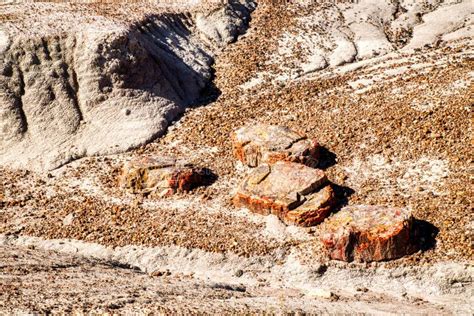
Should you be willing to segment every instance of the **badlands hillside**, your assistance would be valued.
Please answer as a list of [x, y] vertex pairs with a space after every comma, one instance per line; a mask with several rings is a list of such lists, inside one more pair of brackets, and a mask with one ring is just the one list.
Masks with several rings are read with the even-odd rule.
[[146, 1], [6, 1], [0, 4], [0, 315], [96, 313], [127, 314], [387, 314], [472, 315], [474, 311], [474, 226], [472, 170], [474, 49], [473, 4], [470, 0], [417, 0], [293, 1], [286, 3], [246, 0], [168, 2]]

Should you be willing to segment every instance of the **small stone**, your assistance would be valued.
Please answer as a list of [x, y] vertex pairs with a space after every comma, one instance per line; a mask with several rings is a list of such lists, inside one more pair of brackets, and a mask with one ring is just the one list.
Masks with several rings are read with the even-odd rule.
[[361, 205], [345, 207], [326, 222], [322, 230], [322, 241], [327, 249], [331, 259], [340, 260], [349, 262], [353, 260], [363, 262], [380, 261], [394, 259], [413, 253], [416, 249], [412, 240], [412, 230], [413, 218], [410, 212], [405, 209], [379, 206], [372, 206]]
[[309, 139], [305, 136], [295, 132], [286, 127], [282, 126], [261, 124], [243, 127], [234, 132], [232, 136], [235, 157], [249, 167], [256, 167], [262, 163], [267, 163], [272, 164], [278, 161], [288, 161], [302, 163], [312, 167], [316, 167], [318, 163], [319, 151], [319, 144], [315, 141]]
[[235, 206], [240, 207], [247, 207], [252, 211], [259, 214], [265, 215], [274, 214], [287, 224], [303, 226], [311, 226], [319, 223], [327, 216], [334, 201], [334, 194], [332, 188], [328, 185], [326, 185], [328, 181], [323, 171], [318, 169], [314, 169], [298, 163], [279, 161], [273, 165], [263, 164], [252, 170], [243, 182], [233, 200]]
[[155, 270], [157, 271], [152, 271], [154, 272], [150, 273], [150, 276], [156, 277], [160, 277], [164, 275], [166, 273], [164, 272], [159, 270]]
[[237, 277], [241, 277], [243, 274], [243, 270], [239, 269], [235, 272], [235, 276]]
[[322, 275], [326, 272], [328, 268], [326, 264], [320, 264], [315, 270], [316, 273], [320, 275]]
[[330, 299], [332, 298], [334, 294], [331, 291], [319, 288], [314, 288], [309, 290], [308, 290], [306, 294], [309, 296], [317, 297], [326, 299]]
[[72, 223], [74, 219], [74, 214], [72, 213], [68, 214], [63, 220], [63, 225], [67, 226], [72, 224]]
[[121, 187], [129, 189], [134, 193], [148, 193], [155, 192], [162, 196], [166, 196], [171, 195], [177, 192], [188, 191], [202, 184], [204, 180], [205, 174], [202, 169], [198, 169], [191, 164], [173, 158], [163, 157], [142, 157], [125, 164], [119, 177], [119, 183]]

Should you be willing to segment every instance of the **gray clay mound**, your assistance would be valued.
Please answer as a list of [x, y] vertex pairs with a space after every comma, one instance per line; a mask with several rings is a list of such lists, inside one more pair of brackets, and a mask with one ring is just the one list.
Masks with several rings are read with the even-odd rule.
[[8, 5], [0, 10], [9, 18], [0, 26], [0, 128], [2, 135], [0, 139], [0, 164], [16, 168], [53, 169], [75, 159], [85, 156], [121, 152], [141, 145], [161, 135], [171, 121], [203, 96], [212, 78], [211, 67], [215, 53], [245, 30], [251, 9], [249, 4], [221, 4], [215, 8], [179, 7], [183, 12], [169, 12], [162, 8], [127, 5], [121, 10], [113, 6], [114, 15], [107, 15], [107, 7], [99, 9], [91, 5], [44, 4]]

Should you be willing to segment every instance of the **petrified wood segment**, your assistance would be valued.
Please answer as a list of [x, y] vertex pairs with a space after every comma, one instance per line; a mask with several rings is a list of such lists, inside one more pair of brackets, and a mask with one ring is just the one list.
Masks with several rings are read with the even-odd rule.
[[398, 258], [414, 252], [416, 248], [412, 239], [412, 230], [413, 218], [410, 212], [405, 209], [379, 206], [374, 206], [359, 205], [344, 208], [325, 222], [322, 234], [322, 241], [326, 247], [329, 253], [329, 257], [333, 259], [347, 261], [360, 261], [364, 262], [388, 260]]
[[263, 124], [259, 124], [251, 126], [246, 126], [239, 129], [232, 134], [234, 150], [234, 156], [248, 166], [255, 167], [262, 163], [274, 163], [277, 161], [287, 161], [303, 163], [311, 167], [316, 167], [318, 163], [319, 150], [319, 146], [316, 141], [308, 139], [304, 136], [291, 130], [288, 127]]
[[243, 182], [233, 200], [235, 205], [239, 207], [243, 206], [247, 207], [252, 211], [264, 215], [274, 214], [286, 223], [303, 226], [309, 226], [314, 225], [322, 221], [327, 215], [334, 200], [334, 194], [330, 186], [326, 185], [328, 181], [323, 171], [318, 169], [314, 169], [298, 163], [279, 161], [272, 165], [263, 164], [252, 170]]
[[119, 180], [120, 186], [129, 189], [135, 193], [146, 193], [155, 192], [161, 196], [170, 195], [180, 191], [188, 191], [202, 183], [204, 179], [204, 171], [195, 167], [187, 162], [167, 157], [142, 157], [124, 164]]
[[331, 186], [327, 185], [319, 191], [311, 194], [305, 197], [305, 202], [297, 208], [286, 213], [283, 219], [284, 223], [307, 227], [320, 223], [328, 216], [335, 201], [335, 194]]

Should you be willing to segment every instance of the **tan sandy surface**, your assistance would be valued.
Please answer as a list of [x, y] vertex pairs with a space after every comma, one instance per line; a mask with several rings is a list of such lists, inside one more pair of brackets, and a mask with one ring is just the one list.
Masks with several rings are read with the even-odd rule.
[[[170, 312], [177, 305], [179, 311], [222, 312], [294, 311], [349, 312], [350, 303], [366, 313], [383, 312], [456, 312], [449, 289], [437, 299], [427, 298], [403, 298], [402, 286], [394, 288], [395, 296], [361, 291], [358, 295], [344, 293], [346, 275], [340, 273], [339, 299], [311, 299], [294, 290], [297, 277], [306, 264], [312, 269], [322, 263], [335, 270], [342, 264], [327, 261], [318, 240], [320, 227], [308, 228], [285, 227], [272, 217], [263, 217], [232, 207], [230, 200], [246, 169], [231, 156], [230, 132], [248, 122], [283, 124], [317, 139], [326, 148], [321, 166], [336, 185], [341, 204], [379, 204], [411, 208], [416, 218], [422, 221], [436, 244], [426, 241], [427, 250], [387, 263], [347, 266], [374, 272], [374, 279], [379, 272], [419, 267], [418, 280], [430, 277], [427, 269], [444, 263], [465, 264], [463, 281], [450, 284], [459, 284], [461, 313], [469, 311], [472, 275], [474, 222], [472, 182], [472, 164], [473, 46], [471, 41], [459, 40], [413, 51], [404, 51], [340, 66], [277, 80], [286, 71], [274, 58], [279, 37], [286, 32], [295, 32], [296, 19], [317, 8], [295, 9], [262, 5], [254, 12], [250, 28], [246, 34], [217, 57], [215, 85], [221, 91], [218, 99], [204, 106], [189, 109], [168, 131], [165, 136], [135, 151], [114, 156], [85, 158], [48, 173], [1, 169], [0, 192], [0, 233], [12, 236], [36, 236], [45, 239], [74, 239], [111, 247], [135, 246], [152, 247], [177, 246], [212, 254], [235, 255], [243, 259], [271, 258], [276, 265], [288, 263], [295, 255], [303, 266], [288, 274], [288, 288], [274, 288], [270, 281], [259, 290], [254, 281], [248, 281], [246, 291], [216, 288], [191, 276], [168, 276], [156, 278], [133, 271], [73, 257], [2, 246], [2, 301], [21, 310], [47, 311], [68, 308], [103, 311], [119, 308], [123, 313], [134, 310]], [[164, 199], [152, 196], [135, 196], [118, 189], [116, 179], [123, 162], [143, 154], [168, 154], [185, 156], [198, 165], [211, 169], [218, 177], [212, 185]], [[67, 283], [80, 279], [83, 286], [94, 288], [93, 294], [87, 296], [79, 290], [74, 306], [62, 302], [70, 295]], [[35, 283], [51, 277], [55, 285], [40, 304], [35, 293]], [[306, 52], [294, 53], [295, 62], [301, 61]], [[45, 256], [56, 264], [43, 263]], [[374, 285], [385, 282], [376, 278]]]

